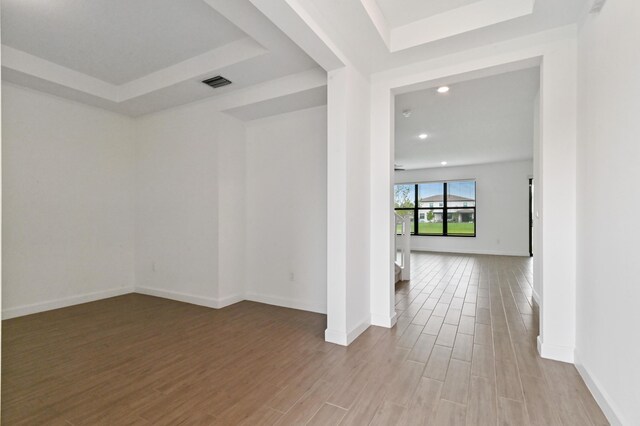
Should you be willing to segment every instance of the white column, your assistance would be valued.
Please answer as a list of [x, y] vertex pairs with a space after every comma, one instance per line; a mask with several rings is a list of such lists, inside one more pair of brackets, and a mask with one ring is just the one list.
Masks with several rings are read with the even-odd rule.
[[370, 325], [369, 300], [369, 245], [370, 239], [368, 210], [370, 193], [369, 174], [369, 85], [367, 80], [350, 65], [330, 72], [328, 76], [328, 190], [327, 293], [327, 329], [324, 336], [327, 341], [343, 345], [349, 344]]
[[394, 295], [393, 238], [395, 238], [392, 193], [394, 149], [393, 137], [393, 123], [392, 119], [394, 111], [391, 91], [387, 85], [374, 83], [372, 88], [371, 149], [371, 243], [371, 321], [373, 325], [392, 328], [397, 320], [393, 301]]
[[569, 40], [544, 55], [541, 71], [541, 150], [540, 155], [541, 181], [535, 190], [541, 190], [541, 222], [542, 290], [541, 323], [539, 341], [539, 349], [541, 356], [566, 362], [573, 362], [575, 345], [576, 253], [576, 192], [577, 86], [577, 52], [575, 40]]

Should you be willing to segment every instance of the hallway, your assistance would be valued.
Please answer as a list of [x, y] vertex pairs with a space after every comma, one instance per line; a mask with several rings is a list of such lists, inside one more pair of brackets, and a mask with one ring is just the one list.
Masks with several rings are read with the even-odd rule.
[[[536, 352], [536, 338], [538, 334], [538, 309], [532, 299], [532, 258], [522, 257], [456, 255], [413, 252], [411, 281], [396, 284], [396, 307], [398, 318], [396, 333], [398, 350], [407, 355], [398, 371], [398, 377], [412, 386], [420, 382], [410, 407], [425, 401], [423, 394], [439, 395], [437, 406], [427, 407], [429, 411], [435, 409], [439, 424], [452, 423], [483, 424], [516, 424], [554, 425], [558, 424], [591, 425], [609, 424], [572, 365], [541, 359]], [[424, 406], [413, 417], [420, 413], [425, 417]]]

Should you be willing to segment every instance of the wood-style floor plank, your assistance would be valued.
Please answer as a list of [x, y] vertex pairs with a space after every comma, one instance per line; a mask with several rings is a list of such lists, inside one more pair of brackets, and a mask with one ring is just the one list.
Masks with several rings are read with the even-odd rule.
[[430, 378], [442, 381], [445, 381], [451, 355], [452, 349], [446, 347], [435, 345], [431, 353], [431, 355], [424, 371], [424, 376]]
[[496, 390], [494, 384], [491, 380], [485, 378], [472, 376], [471, 379], [469, 394], [469, 400], [467, 410], [466, 424], [470, 426], [488, 426], [497, 424], [497, 405]]
[[335, 425], [339, 424], [342, 419], [348, 411], [344, 409], [331, 404], [325, 403], [315, 415], [311, 419], [307, 424], [311, 426], [318, 426]]
[[413, 425], [421, 425], [428, 424], [434, 415], [436, 409], [440, 398], [442, 386], [442, 382], [423, 377], [414, 393], [412, 399], [399, 424], [406, 426]]
[[523, 402], [511, 400], [506, 398], [498, 397], [498, 415], [499, 419], [498, 424], [502, 426], [521, 425], [526, 426], [530, 425]]
[[442, 392], [442, 398], [454, 402], [465, 405], [467, 403], [470, 375], [470, 363], [455, 359], [451, 359], [445, 380]]
[[385, 401], [379, 408], [376, 413], [370, 424], [370, 425], [381, 426], [389, 426], [398, 424], [404, 413], [405, 407], [401, 406], [389, 401]]
[[439, 403], [435, 419], [433, 423], [438, 426], [460, 426], [465, 425], [466, 413], [466, 406], [452, 402], [447, 400], [441, 399]]
[[436, 336], [425, 334], [421, 334], [408, 356], [408, 360], [410, 360], [426, 364], [430, 356], [436, 341]]

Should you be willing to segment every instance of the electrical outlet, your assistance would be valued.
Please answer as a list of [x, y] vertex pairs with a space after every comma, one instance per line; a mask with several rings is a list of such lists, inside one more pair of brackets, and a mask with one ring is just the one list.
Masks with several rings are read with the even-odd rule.
[[289, 276], [289, 280], [292, 282], [295, 281], [295, 276], [293, 272], [290, 272]]

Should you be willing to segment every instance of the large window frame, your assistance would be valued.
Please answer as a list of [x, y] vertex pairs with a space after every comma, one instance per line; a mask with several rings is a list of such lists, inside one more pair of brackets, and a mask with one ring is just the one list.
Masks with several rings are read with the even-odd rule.
[[[457, 237], [471, 237], [475, 238], [477, 234], [477, 185], [475, 180], [471, 179], [466, 179], [462, 180], [429, 182], [409, 183], [399, 183], [395, 185], [414, 186], [414, 207], [397, 207], [394, 209], [397, 213], [405, 215], [410, 212], [413, 212], [413, 226], [411, 231], [411, 235], [422, 236]], [[474, 199], [473, 206], [449, 206], [448, 199], [449, 184], [454, 182], [473, 182], [474, 186]], [[473, 210], [473, 234], [469, 233], [449, 233], [448, 227], [450, 210], [460, 210], [458, 209]], [[442, 205], [433, 205], [426, 207], [420, 207], [419, 184], [440, 184], [444, 186], [442, 192], [443, 196]], [[436, 212], [441, 212], [443, 218], [442, 225], [442, 233], [419, 233], [420, 213], [429, 211]]]

